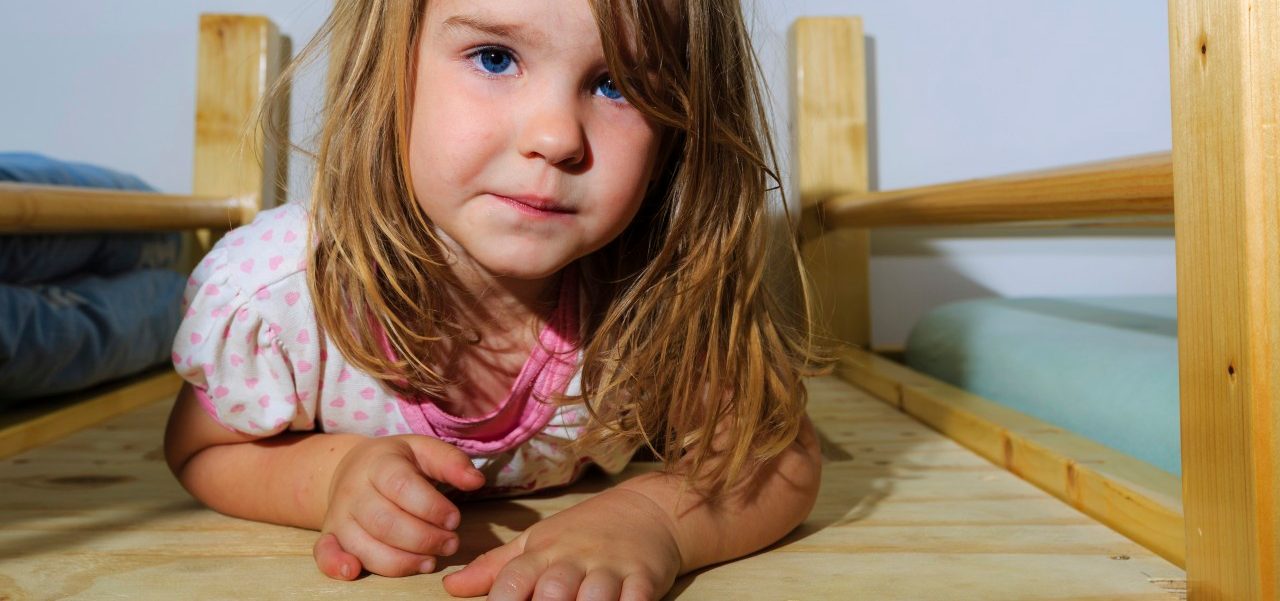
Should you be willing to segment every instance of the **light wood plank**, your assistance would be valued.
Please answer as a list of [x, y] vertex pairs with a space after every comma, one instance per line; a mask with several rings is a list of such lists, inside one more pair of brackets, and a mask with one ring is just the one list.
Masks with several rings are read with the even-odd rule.
[[1170, 0], [1170, 30], [1174, 170], [1182, 439], [1189, 582], [1194, 599], [1280, 599], [1280, 411], [1280, 178], [1280, 3], [1227, 0]]
[[74, 187], [25, 184], [0, 182], [0, 232], [142, 231], [149, 230], [175, 230], [205, 227], [233, 227], [248, 222], [256, 212], [256, 199], [251, 197], [205, 197]]
[[[1182, 571], [1138, 545], [869, 396], [832, 377], [810, 381], [812, 415], [823, 440], [826, 458], [820, 498], [805, 524], [765, 552], [680, 578], [670, 599], [981, 599], [985, 601], [1147, 600], [1167, 601], [1181, 598]], [[101, 599], [326, 598], [448, 599], [440, 584], [441, 573], [394, 579], [371, 576], [350, 583], [328, 580], [315, 569], [311, 553], [315, 532], [230, 518], [198, 506], [167, 472], [161, 452], [161, 433], [169, 403], [160, 401], [54, 444], [0, 461], [0, 594], [15, 598]], [[513, 537], [541, 517], [563, 510], [611, 483], [598, 474], [562, 491], [510, 500], [464, 504], [460, 551], [443, 569], [447, 574], [488, 548]], [[634, 464], [620, 479], [654, 469], [653, 464]]]
[[[1173, 210], [1172, 160], [1168, 152], [1075, 166], [899, 190], [836, 195], [824, 200], [819, 207], [826, 226], [860, 228], [890, 226], [911, 226], [1017, 222], [1031, 222], [1047, 226], [1062, 221], [1095, 225], [1090, 220], [1113, 219], [1113, 226], [1132, 227], [1154, 216], [1171, 215]], [[1150, 222], [1156, 226], [1168, 225], [1160, 222]]]
[[[193, 184], [193, 194], [252, 198], [255, 210], [270, 208], [280, 203], [286, 193], [284, 177], [287, 154], [270, 142], [258, 120], [260, 103], [281, 72], [287, 43], [283, 41], [275, 24], [261, 16], [202, 14], [200, 22]], [[202, 249], [207, 251], [219, 233], [215, 232], [201, 232], [198, 238]]]
[[867, 164], [865, 53], [861, 19], [855, 18], [798, 18], [791, 31], [793, 138], [795, 180], [802, 209], [802, 255], [813, 286], [817, 322], [837, 341], [864, 348], [870, 346], [869, 235], [865, 230], [849, 229], [826, 233], [820, 237], [808, 236], [805, 232], [824, 229], [823, 223], [812, 224], [812, 212], [803, 210], [834, 194], [866, 191], [868, 184]]
[[1179, 565], [1185, 561], [1185, 544], [1179, 478], [1033, 417], [1008, 408], [867, 352], [852, 348], [841, 357], [837, 374], [983, 456]]
[[0, 459], [53, 442], [68, 435], [157, 400], [175, 395], [182, 381], [171, 369], [166, 367], [94, 388], [86, 392], [32, 401], [26, 406], [0, 414]]

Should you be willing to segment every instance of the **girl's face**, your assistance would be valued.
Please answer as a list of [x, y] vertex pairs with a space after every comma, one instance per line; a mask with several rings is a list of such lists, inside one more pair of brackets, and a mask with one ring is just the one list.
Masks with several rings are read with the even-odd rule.
[[593, 14], [586, 0], [430, 0], [417, 56], [409, 158], [414, 193], [443, 239], [460, 260], [494, 276], [533, 280], [551, 276], [573, 261], [600, 248], [622, 232], [640, 207], [656, 160], [660, 132], [618, 93], [609, 75]]

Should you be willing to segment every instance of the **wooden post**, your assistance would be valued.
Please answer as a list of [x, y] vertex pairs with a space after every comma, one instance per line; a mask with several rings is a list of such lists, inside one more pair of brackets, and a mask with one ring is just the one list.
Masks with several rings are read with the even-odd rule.
[[1200, 600], [1280, 599], [1280, 463], [1280, 303], [1280, 1], [1169, 0], [1170, 36], [1183, 471], [1189, 598]]
[[[287, 57], [287, 43], [270, 20], [260, 16], [221, 15], [203, 14], [200, 19], [200, 33], [195, 136], [193, 195], [252, 197], [256, 201], [247, 204], [258, 209], [270, 208], [279, 203], [284, 191], [285, 154], [273, 148], [256, 122], [258, 105], [278, 76]], [[246, 215], [244, 221], [249, 221], [253, 215]]]
[[[860, 18], [805, 18], [797, 20], [791, 31], [793, 168], [803, 216], [813, 216], [820, 202], [836, 194], [864, 192], [868, 189], [867, 112], [864, 38]], [[816, 297], [816, 317], [825, 326], [828, 334], [843, 343], [870, 349], [869, 235], [866, 229], [843, 229], [806, 236], [802, 249]]]

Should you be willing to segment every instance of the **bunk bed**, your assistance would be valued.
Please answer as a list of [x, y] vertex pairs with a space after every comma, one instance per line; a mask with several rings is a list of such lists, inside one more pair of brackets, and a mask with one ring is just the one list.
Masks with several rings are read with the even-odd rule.
[[[189, 195], [162, 194], [151, 191], [62, 186], [17, 182], [0, 182], [0, 235], [103, 233], [104, 240], [115, 233], [162, 232], [186, 232], [188, 253], [178, 263], [185, 273], [209, 245], [212, 235], [249, 221], [258, 210], [276, 204], [283, 175], [283, 157], [270, 148], [261, 131], [247, 144], [241, 134], [254, 115], [258, 102], [281, 69], [289, 44], [269, 21], [260, 17], [203, 15], [200, 24], [193, 194]], [[144, 372], [67, 393], [6, 404], [0, 415], [0, 457], [8, 456], [61, 437], [155, 399], [175, 394], [181, 381], [169, 366], [160, 365]], [[80, 170], [111, 173], [104, 169], [72, 165]]]
[[[1279, 64], [1280, 6], [1246, 6], [1226, 0], [1172, 0], [1170, 33], [1175, 125], [1174, 152], [1166, 156], [923, 190], [869, 193], [867, 189], [862, 24], [855, 18], [803, 19], [793, 29], [795, 178], [803, 208], [799, 227], [832, 335], [846, 342], [834, 376], [811, 380], [809, 412], [817, 426], [825, 460], [822, 489], [814, 511], [804, 525], [761, 553], [680, 577], [670, 599], [1113, 599], [1276, 599], [1277, 562], [1275, 467], [1275, 358], [1267, 344], [1277, 339], [1277, 261], [1276, 157], [1280, 155], [1280, 78], [1266, 66]], [[867, 228], [885, 223], [1112, 220], [1118, 207], [1125, 219], [1177, 219], [1180, 360], [1184, 433], [1181, 483], [1129, 457], [919, 373], [868, 350]], [[172, 395], [130, 400], [136, 407], [95, 426], [0, 461], [0, 598], [172, 597], [197, 598], [352, 597], [446, 599], [438, 573], [397, 579], [368, 576], [349, 583], [329, 580], [316, 570], [310, 553], [316, 533], [225, 517], [198, 505], [167, 473], [159, 441]], [[574, 486], [525, 498], [475, 503], [464, 509], [460, 553], [442, 562], [446, 574], [535, 522], [610, 485], [608, 477], [592, 473]], [[197, 186], [198, 193], [227, 198], [258, 190], [255, 186]], [[615, 478], [624, 479], [659, 466], [637, 462]]]
[[[1280, 340], [1280, 129], [1280, 5], [1222, 0], [1171, 0], [1169, 4], [1173, 139], [1172, 152], [1024, 174], [893, 191], [867, 190], [866, 97], [860, 21], [838, 19], [805, 21], [795, 31], [796, 172], [802, 205], [801, 230], [830, 334], [846, 344], [837, 369], [838, 375], [1185, 569], [1189, 593], [1193, 599], [1280, 599], [1280, 472], [1276, 462], [1280, 448], [1280, 356], [1273, 349]], [[1177, 269], [1177, 365], [1181, 437], [1181, 477], [1069, 431], [904, 366], [870, 349], [868, 230], [877, 227], [981, 224], [1162, 225], [1173, 218]]]

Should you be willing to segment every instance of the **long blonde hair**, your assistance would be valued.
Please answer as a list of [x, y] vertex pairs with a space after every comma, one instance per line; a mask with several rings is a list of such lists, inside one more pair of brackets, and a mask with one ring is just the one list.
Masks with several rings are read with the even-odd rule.
[[[820, 366], [805, 314], [803, 277], [793, 237], [784, 240], [789, 260], [769, 264], [788, 271], [769, 278], [801, 286], [768, 286], [765, 279], [770, 184], [778, 181], [755, 58], [737, 0], [591, 0], [611, 75], [628, 101], [663, 129], [663, 159], [638, 216], [618, 238], [582, 261], [583, 285], [591, 300], [583, 348], [582, 397], [559, 402], [586, 401], [594, 420], [579, 445], [648, 445], [672, 469], [689, 460], [691, 481], [712, 498], [726, 492], [748, 470], [782, 452], [797, 436], [807, 399], [802, 379]], [[427, 0], [344, 0], [286, 73], [286, 79], [318, 52], [328, 49], [330, 73], [317, 151], [315, 187], [311, 202], [312, 255], [307, 276], [320, 325], [347, 360], [401, 394], [439, 394], [448, 382], [439, 342], [467, 336], [447, 298], [461, 289], [447, 266], [445, 252], [413, 194], [407, 161], [414, 58]], [[398, 360], [381, 352], [384, 334]], [[797, 302], [779, 297], [781, 289], [800, 297]]]

